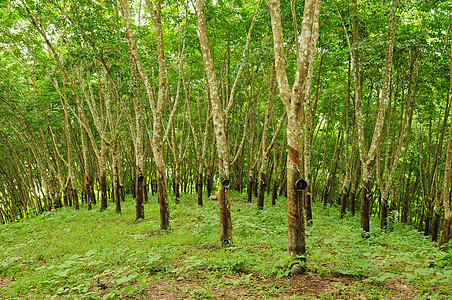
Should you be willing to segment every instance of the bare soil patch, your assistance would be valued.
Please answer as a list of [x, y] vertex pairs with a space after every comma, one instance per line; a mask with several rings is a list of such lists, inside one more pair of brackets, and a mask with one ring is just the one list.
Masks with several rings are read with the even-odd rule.
[[[258, 299], [289, 299], [295, 295], [304, 296], [311, 299], [412, 299], [413, 296], [406, 285], [400, 282], [388, 283], [373, 286], [383, 290], [388, 290], [389, 294], [385, 294], [384, 298], [378, 296], [374, 297], [370, 297], [353, 286], [359, 280], [351, 276], [346, 276], [339, 274], [333, 274], [325, 276], [312, 272], [306, 272], [299, 275], [279, 279], [274, 277], [263, 279], [253, 275], [249, 283], [233, 283], [239, 278], [232, 275], [226, 277], [218, 278], [218, 287], [214, 284], [196, 280], [184, 280], [178, 281], [174, 279], [170, 279], [149, 283], [147, 288], [143, 292], [143, 298], [151, 300], [160, 300], [164, 299], [168, 300], [181, 299]], [[365, 284], [371, 286], [373, 284]]]

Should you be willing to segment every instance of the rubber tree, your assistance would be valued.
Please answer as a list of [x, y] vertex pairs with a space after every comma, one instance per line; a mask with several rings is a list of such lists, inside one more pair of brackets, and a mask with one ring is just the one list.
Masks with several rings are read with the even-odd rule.
[[392, 3], [392, 8], [389, 21], [388, 38], [386, 49], [385, 67], [383, 77], [383, 85], [375, 124], [369, 149], [367, 151], [364, 130], [364, 123], [362, 109], [362, 101], [361, 78], [359, 69], [358, 30], [357, 5], [357, 0], [353, 0], [352, 10], [353, 14], [353, 41], [352, 59], [354, 81], [355, 99], [355, 108], [356, 122], [358, 137], [358, 146], [360, 158], [362, 166], [362, 182], [361, 205], [361, 227], [365, 234], [370, 231], [370, 211], [371, 187], [370, 185], [372, 173], [372, 167], [377, 151], [382, 134], [385, 117], [385, 112], [388, 99], [389, 87], [391, 79], [395, 23], [395, 17], [397, 9], [398, 1], [394, 0]]
[[[442, 230], [442, 234], [440, 242], [440, 245], [444, 245], [448, 243], [450, 238], [450, 229], [452, 221], [452, 214], [450, 202], [450, 192], [452, 179], [452, 124], [451, 122], [446, 158], [446, 162], [444, 180], [442, 197], [444, 210], [444, 217]], [[452, 91], [452, 38], [451, 38], [449, 51], [450, 63], [450, 88]], [[452, 99], [452, 96], [450, 96], [449, 101]], [[452, 113], [451, 116], [452, 119]]]
[[286, 71], [283, 34], [283, 30], [281, 20], [281, 12], [279, 0], [269, 0], [268, 5], [271, 16], [271, 22], [273, 34], [275, 69], [281, 99], [285, 106], [288, 120], [287, 127], [287, 140], [288, 144], [287, 167], [287, 188], [288, 210], [288, 251], [290, 255], [303, 257], [306, 252], [305, 233], [304, 210], [302, 198], [299, 190], [302, 170], [301, 157], [300, 152], [302, 147], [303, 109], [305, 98], [310, 92], [314, 60], [314, 54], [319, 34], [319, 20], [321, 0], [305, 0], [303, 19], [300, 38], [297, 41], [298, 45], [297, 58], [297, 71], [292, 91], [289, 85]]
[[208, 81], [213, 116], [214, 130], [217, 147], [219, 163], [219, 194], [220, 218], [220, 241], [225, 244], [232, 242], [232, 229], [230, 205], [230, 188], [229, 190], [230, 178], [229, 145], [227, 138], [225, 124], [225, 113], [221, 101], [217, 78], [215, 73], [215, 69], [207, 35], [207, 28], [205, 12], [205, 0], [198, 0], [197, 5], [198, 22], [197, 29], [199, 39], [203, 58], [204, 66]]
[[[168, 72], [166, 66], [162, 25], [161, 20], [161, 1], [157, 1], [155, 7], [147, 0], [146, 5], [154, 23], [156, 36], [156, 40], [158, 59], [158, 66], [159, 82], [157, 95], [155, 95], [151, 82], [143, 65], [132, 26], [132, 21], [129, 10], [129, 2], [126, 0], [120, 0], [120, 7], [123, 19], [126, 25], [127, 37], [130, 44], [131, 50], [138, 72], [144, 83], [147, 96], [152, 111], [153, 129], [152, 135], [150, 138], [152, 151], [154, 156], [157, 173], [158, 197], [160, 208], [160, 224], [161, 230], [165, 230], [169, 228], [169, 217], [170, 219], [168, 196], [168, 188], [166, 172], [166, 161], [164, 153], [164, 142], [166, 139], [166, 135], [169, 131], [164, 129], [164, 109], [167, 104], [169, 95]], [[170, 125], [177, 103], [172, 103], [172, 109], [167, 124]]]

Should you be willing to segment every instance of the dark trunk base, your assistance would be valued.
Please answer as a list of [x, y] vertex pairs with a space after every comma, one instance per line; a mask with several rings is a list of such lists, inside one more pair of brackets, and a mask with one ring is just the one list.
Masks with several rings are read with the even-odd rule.
[[157, 176], [158, 190], [158, 197], [160, 208], [160, 217], [161, 225], [160, 223], [161, 230], [165, 230], [169, 229], [169, 212], [166, 185], [165, 179], [163, 174], [158, 174]]
[[74, 208], [77, 210], [79, 210], [79, 206], [78, 193], [76, 189], [72, 189], [71, 191], [73, 202]]
[[252, 201], [253, 185], [253, 180], [254, 179], [250, 178], [248, 183], [247, 192], [248, 198], [247, 198], [249, 203], [253, 202]]
[[259, 185], [259, 189], [257, 201], [257, 205], [258, 209], [263, 209], [264, 205], [264, 201], [265, 191], [267, 185], [266, 183], [267, 177], [265, 173], [261, 172], [261, 176]]
[[219, 192], [219, 196], [220, 222], [220, 237], [221, 243], [225, 245], [232, 243], [232, 227], [231, 218], [230, 203], [230, 199], [229, 186], [224, 186], [221, 180], [220, 183]]
[[108, 204], [107, 201], [107, 186], [106, 175], [102, 175], [101, 180], [100, 178], [101, 192], [101, 205], [100, 209], [101, 211], [107, 209]]
[[143, 196], [143, 185], [144, 177], [142, 174], [138, 174], [138, 178], [136, 187], [135, 192], [136, 190], [136, 198], [135, 196], [136, 202], [136, 220], [144, 219], [144, 215]]
[[348, 196], [348, 191], [346, 191], [342, 194], [341, 199], [341, 213], [340, 218], [342, 219], [344, 216], [346, 212], [347, 201], [349, 194]]
[[212, 194], [213, 185], [213, 181], [211, 177], [212, 176], [208, 176], [206, 181], [207, 197], [210, 197]]
[[276, 201], [278, 196], [277, 190], [278, 186], [275, 180], [273, 181], [272, 192], [272, 206], [276, 205]]
[[443, 223], [443, 230], [440, 243], [441, 246], [446, 244], [449, 242], [450, 234], [450, 228], [451, 226], [452, 218], [446, 218], [445, 216]]
[[311, 192], [310, 194], [311, 187], [309, 186], [307, 191], [306, 194], [306, 223], [308, 226], [312, 225], [313, 221], [312, 216], [312, 206], [311, 201], [312, 203], [311, 196]]
[[381, 203], [381, 219], [380, 228], [384, 230], [385, 229], [387, 229], [388, 221], [388, 205], [386, 201], [384, 199]]
[[370, 194], [369, 183], [364, 181], [363, 181], [362, 185], [361, 206], [361, 227], [363, 231], [362, 237], [363, 235], [364, 239], [369, 237], [370, 227], [370, 200], [372, 197], [371, 192]]
[[353, 216], [355, 215], [355, 210], [356, 198], [356, 194], [355, 192], [351, 192], [350, 201], [350, 210]]
[[145, 179], [143, 182], [143, 190], [144, 202], [147, 203], [149, 202], [148, 191], [148, 185]]
[[201, 206], [203, 205], [202, 192], [203, 187], [202, 178], [202, 174], [198, 174], [197, 188], [198, 200], [198, 205]]
[[177, 180], [174, 185], [175, 199], [175, 203], [178, 204], [180, 203], [180, 184]]
[[425, 217], [424, 230], [424, 236], [426, 236], [430, 235], [430, 225], [431, 219], [430, 214], [431, 213], [427, 212], [427, 216]]
[[137, 192], [136, 189], [137, 182], [136, 182], [135, 178], [132, 178], [131, 183], [131, 188], [132, 196], [135, 200]]
[[432, 240], [433, 242], [437, 242], [439, 227], [440, 222], [441, 218], [441, 214], [439, 213], [435, 213], [435, 215], [432, 227]]
[[325, 187], [325, 189], [323, 195], [323, 205], [326, 207], [328, 203], [329, 190], [328, 187]]

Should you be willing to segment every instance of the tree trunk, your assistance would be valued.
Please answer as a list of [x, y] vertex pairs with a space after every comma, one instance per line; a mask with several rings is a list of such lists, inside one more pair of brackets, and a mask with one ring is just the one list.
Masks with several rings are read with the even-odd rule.
[[345, 186], [341, 195], [341, 213], [340, 218], [342, 219], [344, 216], [346, 212], [347, 203], [348, 195], [348, 190]]
[[388, 41], [386, 49], [385, 66], [382, 93], [379, 105], [378, 112], [370, 145], [369, 150], [365, 150], [364, 124], [362, 111], [361, 94], [361, 82], [359, 70], [358, 33], [357, 6], [357, 0], [353, 0], [352, 10], [353, 16], [353, 42], [354, 48], [352, 52], [354, 81], [355, 89], [355, 108], [356, 124], [358, 132], [358, 142], [360, 158], [362, 166], [362, 186], [361, 209], [361, 226], [364, 232], [364, 236], [367, 237], [370, 230], [369, 222], [370, 212], [370, 179], [372, 162], [374, 161], [380, 141], [385, 118], [385, 110], [388, 99], [389, 87], [392, 71], [392, 65], [394, 38], [395, 22], [395, 17], [398, 1], [394, 0], [389, 23], [388, 36]]
[[248, 180], [247, 191], [247, 195], [248, 203], [252, 203], [253, 191], [254, 180], [252, 175], [250, 171], [249, 179]]
[[100, 210], [102, 211], [106, 209], [107, 209], [108, 204], [107, 199], [107, 183], [106, 166], [107, 152], [106, 145], [104, 141], [102, 141], [101, 151], [99, 165], [100, 179], [101, 201]]
[[259, 191], [258, 195], [257, 204], [258, 209], [263, 209], [264, 205], [264, 198], [265, 190], [267, 183], [267, 174], [263, 171], [261, 171], [260, 178], [259, 187]]
[[178, 204], [180, 203], [180, 165], [177, 163], [174, 170], [174, 185], [175, 203]]
[[384, 198], [382, 198], [381, 203], [381, 217], [380, 228], [383, 229], [387, 229], [387, 225], [388, 211], [389, 207], [388, 204], [388, 200]]
[[115, 211], [117, 214], [121, 214], [121, 207], [119, 191], [119, 170], [117, 158], [112, 158], [117, 161], [114, 163], [113, 172], [114, 170], [113, 180], [112, 184], [114, 192], [114, 197], [113, 197], [115, 205]]
[[278, 186], [276, 179], [273, 180], [272, 189], [272, 206], [275, 206], [276, 205], [276, 201], [278, 196], [277, 190]]
[[[443, 228], [440, 244], [442, 246], [448, 243], [450, 238], [450, 229], [452, 221], [452, 212], [450, 206], [450, 189], [452, 173], [452, 124], [451, 122], [449, 137], [446, 159], [445, 173], [444, 178], [443, 193], [442, 195], [444, 211]], [[450, 58], [450, 80], [451, 92], [452, 90], [452, 38], [449, 51], [450, 50], [449, 54]], [[449, 102], [452, 98], [452, 95], [449, 100]]]
[[198, 173], [197, 183], [196, 187], [197, 187], [198, 201], [198, 205], [201, 206], [203, 205], [203, 199], [202, 195], [203, 187], [203, 175], [201, 171], [200, 173]]
[[307, 182], [306, 195], [306, 224], [309, 225], [307, 226], [312, 225], [313, 221], [312, 212], [311, 193], [311, 190], [312, 186], [308, 183]]
[[368, 237], [368, 233], [370, 232], [370, 200], [372, 196], [370, 189], [370, 181], [367, 179], [363, 179], [362, 184], [361, 205], [361, 227], [364, 232], [363, 235], [364, 237]]
[[217, 147], [219, 162], [219, 172], [220, 186], [219, 195], [220, 217], [220, 239], [223, 244], [232, 243], [232, 228], [230, 206], [230, 196], [229, 185], [230, 181], [229, 156], [230, 153], [229, 144], [227, 140], [225, 124], [225, 113], [222, 107], [215, 70], [207, 35], [207, 27], [205, 13], [205, 5], [204, 0], [198, 0], [197, 4], [198, 10], [198, 21], [197, 30], [202, 52], [204, 67], [207, 77], [214, 121], [214, 129]]
[[158, 171], [157, 179], [158, 185], [158, 197], [160, 208], [160, 218], [161, 230], [165, 230], [169, 229], [169, 207], [168, 209], [169, 204], [168, 202], [167, 185], [166, 176], [164, 172], [162, 173], [159, 169]]
[[[320, 12], [320, 1], [310, 0], [305, 1], [305, 8], [301, 32], [301, 37], [297, 42], [297, 75], [291, 92], [290, 90], [286, 70], [281, 18], [280, 9], [280, 4], [278, 0], [269, 0], [268, 5], [271, 16], [271, 22], [273, 34], [275, 58], [275, 69], [281, 98], [286, 108], [288, 120], [287, 129], [288, 154], [287, 157], [287, 189], [288, 211], [288, 253], [303, 260], [303, 256], [306, 252], [304, 215], [304, 206], [302, 194], [300, 190], [300, 169], [302, 165], [300, 159], [300, 149], [302, 149], [302, 125], [304, 96], [309, 94], [309, 90], [311, 87], [312, 65], [318, 36], [319, 25], [318, 21]], [[293, 271], [295, 264], [292, 268]]]
[[136, 220], [144, 219], [145, 215], [144, 214], [143, 195], [143, 183], [144, 177], [140, 172], [137, 176], [135, 191], [136, 189]]
[[355, 216], [355, 207], [356, 199], [356, 195], [355, 191], [352, 190], [351, 192], [350, 201], [350, 210], [353, 216], [354, 214]]

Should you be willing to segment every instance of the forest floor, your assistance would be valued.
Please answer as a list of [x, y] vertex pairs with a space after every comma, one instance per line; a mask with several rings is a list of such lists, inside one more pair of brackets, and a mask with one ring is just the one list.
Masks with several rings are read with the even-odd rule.
[[106, 211], [88, 210], [82, 205], [80, 212], [68, 207], [13, 223], [0, 226], [0, 299], [452, 299], [452, 251], [440, 251], [436, 245], [413, 228], [396, 222], [388, 232], [377, 229], [378, 220], [371, 220], [371, 238], [361, 239], [359, 216], [346, 215], [341, 221], [338, 208], [314, 204], [312, 226], [307, 227], [307, 270], [301, 274], [291, 276], [289, 266], [296, 261], [287, 254], [287, 200], [280, 197], [276, 206], [270, 207], [268, 198], [264, 210], [257, 210], [255, 203], [247, 203], [245, 195], [233, 194], [231, 206], [233, 227], [233, 244], [224, 247], [219, 244], [219, 215], [217, 201], [206, 200], [203, 207], [197, 207], [196, 195], [183, 195], [179, 205], [170, 200], [171, 230], [164, 232], [159, 231], [159, 208], [156, 198], [152, 197], [145, 207], [145, 220], [134, 221], [135, 209], [133, 198], [129, 197], [122, 204], [122, 215], [115, 214], [112, 203]]

